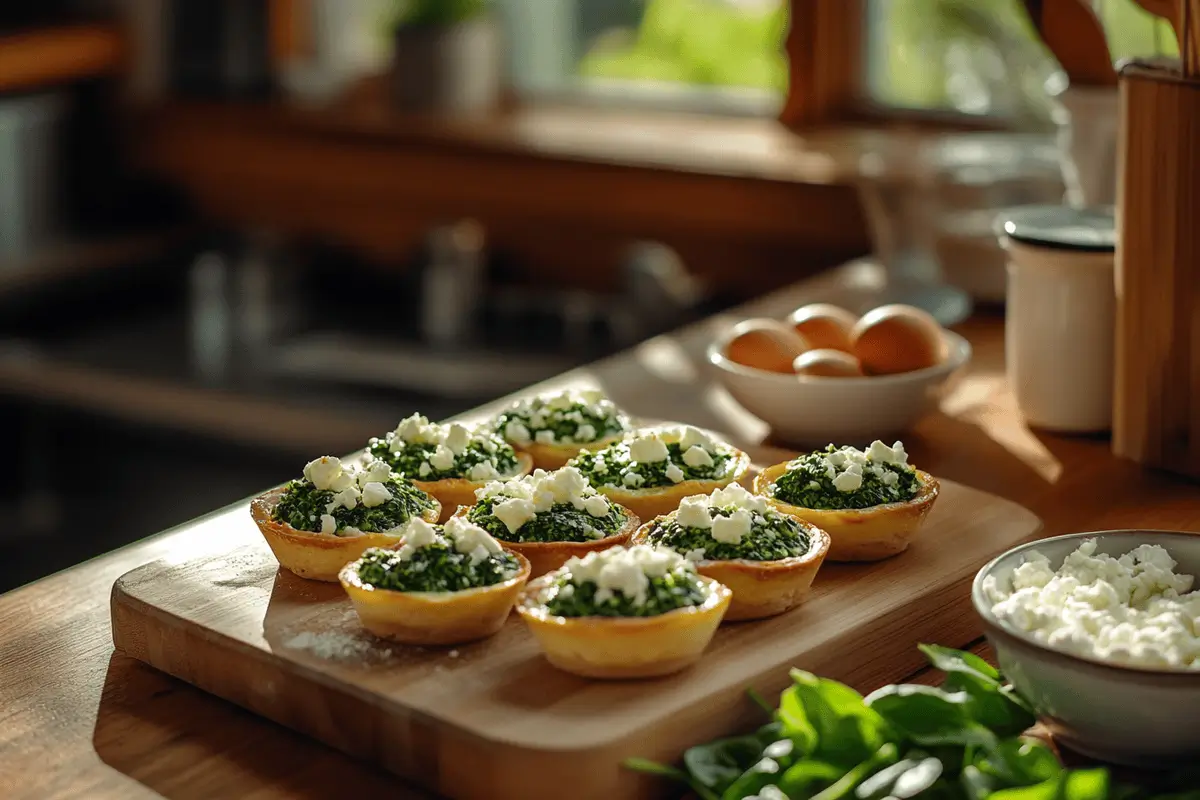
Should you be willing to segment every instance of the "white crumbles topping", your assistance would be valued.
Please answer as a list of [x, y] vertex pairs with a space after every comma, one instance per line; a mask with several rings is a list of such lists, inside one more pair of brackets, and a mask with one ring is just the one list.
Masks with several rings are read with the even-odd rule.
[[346, 464], [336, 457], [325, 456], [308, 463], [304, 470], [304, 476], [318, 490], [335, 492], [334, 497], [326, 506], [326, 514], [322, 515], [322, 533], [333, 533], [336, 529], [336, 521], [331, 529], [326, 518], [333, 519], [332, 514], [338, 508], [354, 509], [360, 503], [369, 508], [381, 505], [392, 499], [392, 494], [385, 484], [396, 476], [385, 462], [374, 460], [360, 468], [350, 464]]
[[711, 536], [714, 541], [731, 544], [739, 544], [743, 537], [750, 534], [753, 523], [753, 516], [745, 509], [739, 509], [728, 516], [718, 516], [711, 520]]
[[467, 478], [474, 482], [482, 482], [494, 480], [500, 477], [500, 473], [496, 469], [493, 464], [486, 462], [481, 462], [472, 466], [467, 473]]
[[[525, 421], [514, 419], [507, 422], [503, 430], [504, 438], [519, 445], [526, 445], [532, 442], [547, 445], [589, 444], [596, 441], [599, 435], [595, 427], [584, 420], [588, 418], [620, 421], [624, 428], [624, 418], [619, 409], [600, 392], [595, 390], [567, 390], [556, 393], [530, 398], [516, 402], [507, 413], [522, 417]], [[568, 423], [574, 423], [574, 433], [560, 436], [553, 429], [569, 428]]]
[[683, 461], [685, 465], [694, 468], [710, 467], [714, 463], [710, 452], [703, 447], [698, 445], [693, 445], [683, 452]]
[[629, 472], [624, 475], [623, 482], [627, 487], [636, 489], [642, 486], [645, 482], [645, 478], [641, 475], [633, 472]]
[[658, 433], [648, 433], [632, 438], [629, 444], [630, 457], [633, 461], [651, 463], [668, 460], [669, 454], [666, 444]]
[[447, 446], [443, 444], [438, 446], [429, 459], [430, 466], [439, 471], [447, 471], [453, 468], [456, 460], [454, 452]]
[[433, 525], [419, 518], [412, 519], [398, 530], [404, 542], [397, 552], [400, 560], [411, 560], [418, 550], [435, 545], [450, 547], [460, 554], [469, 555], [472, 564], [478, 564], [492, 555], [502, 551], [502, 546], [482, 528], [462, 518], [452, 517], [442, 528], [441, 532]]
[[548, 512], [556, 505], [570, 505], [595, 517], [606, 517], [611, 511], [610, 501], [590, 486], [581, 472], [573, 467], [565, 467], [552, 472], [537, 469], [530, 475], [507, 481], [495, 481], [476, 491], [476, 500], [496, 499], [491, 511], [513, 534], [537, 515]]
[[[862, 487], [864, 475], [869, 473], [876, 477], [886, 486], [893, 486], [899, 481], [899, 476], [884, 465], [893, 465], [911, 469], [908, 464], [904, 445], [898, 441], [890, 447], [876, 439], [865, 451], [849, 446], [839, 448], [829, 453], [820, 453], [826, 476], [838, 491], [848, 493], [856, 491]], [[798, 466], [800, 462], [792, 462]]]
[[1012, 573], [1010, 585], [1002, 585], [991, 575], [984, 580], [983, 589], [997, 618], [1052, 648], [1100, 660], [1135, 666], [1200, 669], [1200, 591], [1191, 592], [1194, 577], [1175, 573], [1176, 561], [1159, 545], [1142, 545], [1117, 558], [1097, 552], [1097, 540], [1087, 539], [1055, 571], [1044, 554], [1035, 551]]
[[[417, 477], [426, 478], [434, 472], [453, 472], [460, 457], [473, 445], [493, 457], [497, 450], [496, 443], [488, 433], [457, 423], [443, 425], [432, 423], [423, 415], [415, 414], [401, 421], [396, 429], [385, 437], [389, 450], [394, 453], [404, 450], [406, 446], [413, 444], [435, 445], [434, 451], [417, 469]], [[500, 478], [494, 457], [471, 466], [464, 476], [469, 480], [479, 482]]]
[[320, 532], [324, 534], [334, 534], [337, 530], [337, 522], [334, 516], [331, 514], [326, 513], [321, 515], [321, 528]]
[[643, 545], [636, 545], [629, 548], [618, 546], [601, 551], [589, 553], [582, 558], [572, 557], [564, 565], [562, 572], [570, 583], [580, 585], [591, 582], [597, 585], [596, 603], [604, 603], [617, 592], [639, 605], [645, 603], [650, 579], [680, 569], [694, 571], [694, 565], [674, 550]]
[[680, 467], [673, 463], [666, 468], [665, 473], [666, 477], [674, 483], [678, 483], [684, 480], [685, 475]]
[[708, 495], [697, 495], [685, 498], [681, 502], [675, 517], [676, 522], [683, 527], [706, 530], [713, 529], [713, 539], [737, 543], [750, 529], [742, 530], [742, 515], [736, 523], [722, 523], [722, 536], [735, 538], [722, 539], [716, 533], [716, 524], [722, 517], [714, 512], [718, 509], [736, 508], [735, 515], [745, 511], [744, 519], [753, 521], [755, 516], [773, 513], [766, 498], [751, 493], [741, 485], [735, 483], [714, 491]]

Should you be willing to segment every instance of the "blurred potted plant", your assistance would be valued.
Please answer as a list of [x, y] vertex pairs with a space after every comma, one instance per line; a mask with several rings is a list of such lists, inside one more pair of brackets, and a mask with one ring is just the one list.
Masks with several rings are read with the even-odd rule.
[[499, 101], [501, 89], [501, 39], [499, 27], [489, 12], [489, 0], [396, 0], [392, 8], [389, 23], [394, 45], [392, 68], [393, 99], [400, 109], [412, 111], [445, 111], [457, 113], [476, 113], [491, 110]]

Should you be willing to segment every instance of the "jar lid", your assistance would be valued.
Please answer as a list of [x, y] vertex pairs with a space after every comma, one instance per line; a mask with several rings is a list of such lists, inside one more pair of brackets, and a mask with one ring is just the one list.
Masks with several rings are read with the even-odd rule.
[[1113, 252], [1116, 246], [1116, 230], [1114, 209], [1110, 207], [1078, 209], [1057, 205], [1030, 205], [1001, 211], [996, 220], [997, 234], [1028, 245], [1053, 249], [1089, 252]]

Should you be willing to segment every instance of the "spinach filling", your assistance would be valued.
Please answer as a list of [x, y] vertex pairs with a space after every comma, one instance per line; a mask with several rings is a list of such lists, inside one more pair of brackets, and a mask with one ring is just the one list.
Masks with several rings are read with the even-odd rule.
[[572, 583], [567, 575], [547, 589], [544, 602], [550, 614], [565, 617], [646, 617], [657, 616], [679, 608], [701, 606], [709, 597], [708, 591], [697, 574], [689, 570], [676, 570], [657, 577], [650, 577], [645, 602], [640, 603], [616, 591], [602, 602], [596, 601], [597, 585], [590, 581], [579, 584]]
[[447, 545], [432, 544], [415, 550], [409, 559], [401, 558], [398, 551], [376, 548], [369, 549], [364, 554], [358, 566], [358, 577], [362, 583], [379, 589], [404, 592], [451, 592], [494, 585], [509, 580], [520, 571], [520, 564], [511, 553], [501, 551], [475, 563], [470, 555], [459, 553]]
[[[548, 409], [542, 404], [531, 404], [527, 406], [513, 408], [501, 413], [496, 419], [496, 431], [503, 437], [509, 422], [517, 422], [524, 426], [533, 440], [539, 431], [548, 431], [554, 433], [555, 443], [568, 444], [575, 443], [586, 444], [623, 434], [628, 428], [627, 421], [614, 408], [607, 413], [596, 414], [596, 409], [578, 403], [563, 409]], [[591, 436], [579, 436], [579, 429], [589, 427]], [[532, 419], [536, 416], [543, 416], [542, 424], [534, 426]]]
[[[494, 448], [490, 452], [479, 439], [473, 439], [461, 453], [455, 457], [453, 465], [447, 469], [436, 469], [430, 461], [439, 445], [423, 442], [407, 442], [397, 451], [392, 451], [390, 442], [386, 439], [372, 438], [367, 446], [372, 456], [389, 464], [392, 470], [411, 480], [432, 481], [453, 478], [468, 478], [472, 468], [480, 464], [492, 465], [500, 476], [513, 474], [517, 468], [517, 457], [512, 447], [502, 439], [489, 434], [486, 441]], [[428, 464], [428, 470], [422, 474], [422, 464]]]
[[487, 498], [478, 502], [468, 513], [468, 520], [483, 528], [497, 540], [521, 543], [574, 542], [586, 542], [598, 540], [616, 534], [626, 522], [625, 511], [615, 503], [610, 503], [609, 513], [602, 517], [595, 517], [585, 510], [577, 509], [572, 504], [554, 504], [549, 511], [540, 513], [513, 532], [491, 512], [496, 503], [509, 499], [501, 496]]
[[[707, 466], [693, 467], [684, 463], [680, 443], [666, 443], [668, 454], [667, 460], [651, 462], [637, 462], [630, 459], [628, 443], [621, 442], [596, 452], [584, 451], [569, 463], [576, 467], [586, 476], [593, 487], [609, 486], [625, 489], [637, 489], [670, 487], [683, 480], [714, 480], [725, 476], [728, 472], [732, 458], [731, 453], [720, 451], [709, 453], [713, 463]], [[678, 468], [682, 475], [681, 481], [673, 481], [666, 473], [672, 465]], [[628, 483], [624, 477], [629, 474], [639, 475], [641, 482]]]
[[348, 528], [355, 528], [365, 533], [384, 532], [398, 527], [434, 507], [434, 502], [429, 495], [405, 480], [390, 480], [385, 484], [392, 496], [385, 503], [369, 508], [359, 502], [352, 510], [341, 506], [331, 512], [325, 511], [337, 494], [330, 490], [318, 490], [308, 479], [298, 479], [290, 482], [272, 513], [272, 519], [286, 524], [299, 531], [320, 532], [322, 515], [329, 513], [336, 519], [338, 534]]
[[794, 506], [818, 510], [865, 509], [880, 505], [911, 500], [918, 494], [920, 487], [915, 470], [911, 466], [882, 463], [876, 465], [897, 476], [896, 482], [890, 486], [872, 469], [863, 470], [861, 487], [850, 492], [839, 491], [834, 485], [824, 456], [838, 449], [831, 445], [823, 451], [818, 451], [801, 457], [790, 463], [785, 473], [775, 480], [769, 489], [770, 494], [777, 499]]
[[[684, 555], [695, 550], [704, 550], [704, 560], [719, 561], [730, 560], [773, 561], [805, 555], [809, 551], [811, 542], [808, 532], [800, 522], [783, 514], [770, 512], [756, 516], [750, 532], [737, 543], [721, 542], [713, 539], [710, 530], [683, 526], [673, 519], [657, 523], [647, 532], [651, 543], [658, 546], [667, 546]], [[736, 507], [711, 509], [717, 516], [727, 517], [738, 511]]]

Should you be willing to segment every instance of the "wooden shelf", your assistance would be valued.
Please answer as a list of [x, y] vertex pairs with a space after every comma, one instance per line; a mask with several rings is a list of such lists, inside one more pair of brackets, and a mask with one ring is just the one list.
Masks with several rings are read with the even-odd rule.
[[116, 26], [100, 25], [81, 25], [61, 28], [36, 30], [0, 36], [0, 92], [28, 91], [52, 85], [101, 76], [115, 72], [123, 62], [125, 54], [124, 40]]

